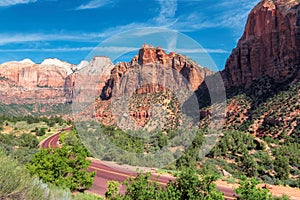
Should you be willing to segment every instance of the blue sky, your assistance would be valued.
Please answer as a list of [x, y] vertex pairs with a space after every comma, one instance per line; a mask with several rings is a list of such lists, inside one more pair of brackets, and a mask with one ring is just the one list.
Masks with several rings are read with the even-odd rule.
[[[225, 62], [231, 51], [236, 45], [237, 41], [242, 34], [249, 11], [257, 4], [259, 0], [153, 0], [43, 0], [2, 0], [0, 3], [0, 63], [12, 60], [21, 60], [25, 58], [29, 58], [38, 64], [46, 58], [58, 58], [77, 65], [79, 62], [87, 57], [93, 48], [112, 37], [124, 32], [146, 27], [158, 27], [177, 31], [192, 39], [203, 47], [208, 53], [219, 69], [223, 69]], [[203, 66], [211, 67], [209, 63], [204, 60], [199, 56], [196, 60]], [[142, 40], [136, 40], [136, 46], [141, 46], [143, 42], [150, 43]], [[119, 51], [123, 48], [114, 48], [114, 46], [110, 46], [109, 51]], [[188, 56], [190, 51], [185, 51]]]

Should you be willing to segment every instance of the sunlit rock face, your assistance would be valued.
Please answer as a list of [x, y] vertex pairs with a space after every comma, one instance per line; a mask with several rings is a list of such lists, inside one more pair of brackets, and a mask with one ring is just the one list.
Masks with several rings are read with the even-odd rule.
[[254, 80], [262, 76], [268, 76], [276, 82], [282, 82], [291, 78], [299, 74], [300, 58], [300, 9], [299, 2], [295, 0], [263, 0], [249, 14], [244, 33], [238, 43], [236, 48], [232, 52], [226, 63], [225, 69], [222, 73], [226, 87], [248, 87], [252, 84]]
[[[179, 73], [186, 81], [195, 91], [203, 81], [205, 77], [212, 74], [210, 70], [202, 67], [198, 64], [185, 56], [172, 52], [168, 54], [160, 47], [156, 48], [145, 43], [139, 51], [138, 55], [133, 58], [131, 62], [119, 63], [112, 69], [110, 78], [107, 83], [102, 92], [101, 98], [107, 100], [112, 96], [113, 90], [123, 89], [123, 93], [130, 90], [137, 90], [136, 86], [139, 86], [138, 91], [140, 93], [150, 93], [158, 91], [162, 88], [175, 87], [170, 85], [175, 85], [178, 83]], [[161, 73], [165, 70], [162, 68], [168, 68], [169, 74], [165, 75]], [[161, 82], [160, 87], [154, 84], [146, 84], [144, 83]], [[139, 78], [141, 72], [147, 80], [143, 80]], [[124, 74], [131, 79], [124, 79]], [[165, 77], [166, 81], [157, 80]], [[147, 77], [146, 71], [150, 75]]]
[[66, 84], [66, 80], [68, 76], [72, 73], [72, 69], [73, 65], [71, 64], [56, 60], [52, 60], [53, 62], [49, 59], [44, 62], [40, 64], [34, 64], [30, 59], [26, 59], [17, 63], [16, 61], [4, 63], [0, 65], [0, 99], [2, 103], [9, 104], [22, 104], [45, 103], [65, 103], [66, 101], [68, 84]]
[[[201, 66], [187, 57], [173, 52], [167, 53], [160, 47], [155, 47], [144, 44], [135, 57], [129, 62], [117, 63], [110, 72], [110, 76], [107, 80], [101, 92], [100, 98], [96, 105], [96, 117], [100, 119], [104, 124], [114, 124], [119, 119], [123, 117], [119, 114], [127, 113], [121, 121], [117, 122], [123, 126], [131, 126], [129, 128], [151, 126], [152, 127], [159, 126], [163, 123], [168, 124], [179, 124], [180, 120], [178, 116], [180, 97], [175, 96], [182, 92], [193, 92], [201, 85], [207, 76], [213, 74], [210, 70]], [[125, 103], [126, 110], [121, 106]], [[154, 119], [160, 119], [160, 122], [153, 120]], [[128, 125], [133, 121], [133, 125]], [[165, 118], [166, 122], [161, 121]], [[125, 120], [127, 116], [128, 121]]]

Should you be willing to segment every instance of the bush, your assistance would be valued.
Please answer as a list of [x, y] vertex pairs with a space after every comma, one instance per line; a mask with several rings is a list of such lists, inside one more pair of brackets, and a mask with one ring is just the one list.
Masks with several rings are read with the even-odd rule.
[[239, 195], [239, 199], [242, 200], [265, 200], [270, 199], [270, 194], [268, 194], [268, 190], [259, 188], [256, 187], [258, 183], [255, 178], [251, 178], [249, 181], [246, 177], [247, 176], [242, 176], [240, 183], [240, 187], [235, 190], [235, 192]]
[[18, 166], [18, 163], [10, 157], [6, 156], [6, 152], [2, 149], [0, 149], [0, 199], [8, 199], [6, 200], [15, 199], [19, 199], [34, 200], [45, 199], [45, 195], [44, 191], [41, 187], [38, 180], [31, 177], [22, 167]]
[[37, 128], [35, 130], [36, 136], [44, 136], [46, 133], [46, 129], [48, 128], [39, 128], [41, 129]]
[[116, 194], [117, 189], [118, 187], [116, 183], [111, 183], [108, 191], [106, 194], [107, 199], [112, 200], [135, 200], [158, 199], [171, 199], [175, 200], [180, 199], [189, 200], [208, 199], [219, 200], [224, 199], [223, 194], [216, 189], [216, 185], [213, 183], [217, 178], [217, 176], [211, 175], [201, 175], [200, 180], [197, 173], [192, 169], [187, 169], [182, 172], [174, 182], [170, 182], [166, 187], [161, 186], [156, 182], [150, 182], [149, 180], [151, 176], [150, 173], [144, 175], [140, 174], [135, 178], [131, 178], [125, 182], [126, 187], [126, 191], [124, 195]]
[[28, 164], [27, 167], [32, 175], [36, 175], [46, 183], [52, 183], [58, 186], [66, 187], [73, 191], [76, 190], [82, 191], [91, 187], [93, 183], [93, 177], [95, 176], [95, 172], [91, 173], [87, 172], [87, 170], [91, 162], [91, 161], [86, 160], [87, 154], [86, 150], [82, 147], [78, 145], [73, 146], [63, 146], [62, 148], [50, 149], [43, 149], [38, 153], [34, 157], [31, 163]]

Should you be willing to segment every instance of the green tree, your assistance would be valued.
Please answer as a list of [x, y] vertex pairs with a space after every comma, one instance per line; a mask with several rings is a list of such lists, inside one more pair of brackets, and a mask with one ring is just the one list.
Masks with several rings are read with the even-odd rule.
[[[136, 178], [131, 178], [125, 182], [126, 188], [126, 193], [123, 195], [116, 195], [116, 186], [112, 184], [107, 193], [109, 199], [134, 200], [164, 199], [173, 200], [199, 200], [203, 199], [208, 200], [219, 200], [224, 199], [223, 194], [216, 189], [216, 185], [213, 183], [218, 177], [214, 175], [200, 175], [200, 178], [194, 169], [185, 169], [177, 178], [174, 182], [169, 182], [165, 188], [152, 180], [150, 182], [150, 173], [144, 174], [138, 174]], [[112, 195], [114, 198], [111, 198]], [[114, 197], [118, 196], [117, 198]]]
[[23, 134], [18, 138], [19, 142], [19, 145], [23, 147], [33, 148], [37, 148], [37, 147], [39, 143], [37, 139], [34, 135], [28, 134]]
[[105, 194], [106, 199], [111, 200], [117, 199], [120, 198], [118, 194], [119, 184], [119, 182], [115, 181], [108, 181], [108, 188], [106, 193]]
[[252, 178], [249, 180], [245, 177], [247, 176], [242, 176], [241, 179], [240, 183], [240, 187], [235, 190], [239, 197], [238, 199], [243, 200], [267, 200], [272, 199], [272, 196], [270, 195], [268, 190], [266, 189], [257, 188], [258, 181], [254, 178]]
[[40, 178], [45, 182], [54, 184], [59, 186], [63, 186], [68, 188], [73, 191], [76, 190], [83, 190], [87, 189], [91, 187], [93, 183], [93, 177], [95, 176], [95, 172], [91, 173], [87, 172], [87, 170], [91, 162], [91, 161], [86, 160], [87, 154], [86, 150], [82, 146], [77, 145], [73, 146], [63, 146], [62, 148], [50, 149], [43, 149], [38, 153], [34, 157], [31, 163], [27, 165], [27, 167], [32, 175], [36, 175]]
[[150, 199], [158, 199], [154, 197], [158, 195], [161, 193], [160, 187], [157, 183], [149, 182], [150, 177], [150, 173], [148, 173], [144, 175], [142, 174], [138, 174], [136, 178], [131, 178], [127, 181], [125, 183], [126, 187], [126, 191], [125, 195], [122, 196], [121, 199], [143, 200]]
[[180, 199], [192, 199], [190, 200], [197, 199], [206, 199], [217, 200], [224, 199], [223, 194], [216, 189], [216, 185], [213, 182], [219, 178], [215, 175], [202, 175], [199, 177], [195, 170], [189, 168], [183, 171], [176, 180], [174, 184], [176, 189], [180, 195]]
[[250, 155], [248, 151], [245, 151], [242, 155], [240, 159], [241, 160], [240, 164], [241, 162], [241, 167], [243, 172], [248, 176], [252, 177], [257, 175], [257, 164], [253, 157]]
[[37, 136], [42, 136], [46, 134], [46, 128], [39, 128], [41, 129], [37, 128], [35, 129], [36, 135]]
[[282, 179], [287, 179], [289, 178], [290, 170], [289, 163], [289, 159], [286, 157], [279, 155], [274, 161], [274, 170], [275, 170], [277, 174], [276, 173], [277, 178]]

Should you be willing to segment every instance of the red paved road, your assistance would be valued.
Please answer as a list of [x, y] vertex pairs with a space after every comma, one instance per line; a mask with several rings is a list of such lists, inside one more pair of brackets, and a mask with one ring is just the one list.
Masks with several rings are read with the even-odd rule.
[[52, 135], [41, 142], [39, 146], [41, 147], [39, 148], [51, 148], [60, 147], [59, 142], [59, 134], [63, 131], [60, 131], [56, 133], [57, 134]]
[[[91, 165], [88, 170], [91, 171], [96, 171], [96, 174], [92, 188], [89, 191], [103, 196], [107, 190], [107, 182], [111, 180], [122, 182], [131, 176], [136, 176], [137, 174], [136, 172], [128, 169], [120, 165], [116, 166], [108, 165], [110, 164], [97, 160], [92, 160]], [[59, 135], [61, 132], [60, 130], [59, 132], [49, 137], [41, 142], [40, 145], [41, 148], [52, 148], [59, 147]], [[234, 192], [232, 188], [221, 186], [216, 187], [225, 194], [226, 199], [234, 199]], [[176, 178], [169, 176], [163, 176], [159, 175], [158, 182], [162, 185], [167, 185], [168, 182], [173, 180]], [[150, 179], [154, 181], [157, 179], [156, 175], [152, 174]], [[121, 192], [125, 192], [125, 186], [121, 186]]]

